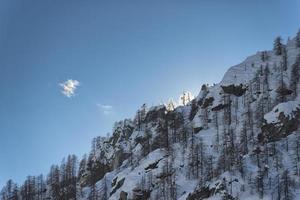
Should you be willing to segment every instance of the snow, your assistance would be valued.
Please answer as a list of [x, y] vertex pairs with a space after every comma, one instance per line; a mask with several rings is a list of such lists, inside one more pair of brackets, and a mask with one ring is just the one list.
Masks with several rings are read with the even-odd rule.
[[[159, 149], [152, 152], [146, 157], [140, 161], [139, 165], [133, 170], [130, 169], [132, 168], [126, 168], [118, 173], [115, 174], [116, 178], [117, 176], [119, 181], [120, 180], [125, 177], [125, 181], [121, 188], [115, 193], [109, 198], [118, 200], [119, 198], [120, 192], [123, 191], [129, 193], [129, 195], [132, 195], [131, 192], [133, 188], [137, 187], [140, 181], [142, 176], [147, 174], [146, 173], [145, 168], [158, 160], [164, 158], [165, 154], [165, 152]], [[157, 171], [161, 170], [161, 167], [157, 167], [159, 168], [154, 170]], [[160, 161], [159, 166], [161, 166], [162, 165]]]
[[285, 117], [290, 118], [294, 118], [294, 112], [300, 109], [300, 102], [298, 101], [289, 101], [287, 102], [281, 103], [275, 106], [272, 110], [272, 111], [266, 114], [265, 114], [264, 118], [270, 125], [270, 123], [274, 123], [278, 122], [278, 120], [280, 113], [283, 113]]

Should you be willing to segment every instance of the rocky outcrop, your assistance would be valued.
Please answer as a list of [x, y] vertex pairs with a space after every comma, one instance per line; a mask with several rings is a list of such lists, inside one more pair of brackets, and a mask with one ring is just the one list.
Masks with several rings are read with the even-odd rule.
[[221, 86], [221, 89], [222, 87], [224, 93], [234, 95], [238, 97], [242, 96], [246, 91], [247, 89], [244, 85], [240, 84], [241, 85], [235, 85], [231, 84], [233, 85]]
[[263, 135], [267, 141], [268, 142], [272, 142], [277, 141], [281, 139], [286, 137], [291, 134], [299, 128], [300, 120], [300, 109], [295, 110], [297, 111], [293, 111], [293, 118], [288, 117], [290, 116], [284, 116], [286, 115], [282, 112], [280, 112], [278, 117], [278, 121], [274, 123], [267, 123], [265, 120], [265, 124], [261, 127]]

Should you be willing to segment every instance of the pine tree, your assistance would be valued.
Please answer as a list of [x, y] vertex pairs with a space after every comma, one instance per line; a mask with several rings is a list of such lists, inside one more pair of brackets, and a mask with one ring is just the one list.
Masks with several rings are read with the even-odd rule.
[[[78, 180], [81, 181], [82, 181], [86, 178], [84, 177], [86, 172], [87, 159], [87, 155], [85, 153], [79, 164], [78, 174], [77, 177], [78, 175]], [[81, 182], [78, 184], [81, 186], [85, 185], [85, 183]]]
[[197, 144], [195, 149], [196, 157], [196, 176], [199, 180], [200, 177], [200, 182], [204, 183], [205, 177], [204, 178], [205, 174], [204, 172], [205, 168], [205, 164], [207, 159], [206, 158], [205, 150], [205, 146], [203, 141], [202, 138], [200, 138], [198, 144]]
[[60, 169], [60, 194], [63, 199], [66, 199], [67, 197], [67, 175], [66, 171], [67, 173], [66, 166], [66, 160], [64, 157], [61, 162]]
[[146, 120], [147, 109], [147, 105], [145, 104], [143, 104], [137, 112], [134, 118], [134, 122], [136, 126], [138, 131], [142, 131], [143, 129], [143, 125], [145, 118]]
[[105, 175], [102, 181], [102, 191], [100, 197], [101, 195], [101, 200], [107, 200], [108, 198], [108, 194], [107, 179]]
[[260, 75], [260, 71], [257, 71], [255, 74], [255, 76], [252, 82], [253, 86], [253, 91], [257, 98], [260, 94], [261, 88]]
[[88, 200], [97, 200], [96, 182], [97, 181], [96, 176], [96, 163], [94, 161], [94, 155], [92, 151], [91, 151], [87, 161], [87, 170], [89, 177], [89, 185], [91, 189], [91, 191], [89, 195]]
[[246, 123], [248, 122], [244, 121], [241, 132], [240, 145], [240, 151], [242, 155], [244, 155], [248, 154], [249, 149], [248, 148], [248, 142], [247, 127]]
[[214, 161], [213, 163], [214, 160], [212, 155], [210, 155], [207, 160], [207, 179], [204, 181], [210, 181], [213, 177], [214, 179], [214, 170], [213, 165]]
[[192, 93], [188, 91], [184, 91], [182, 95], [181, 95], [179, 100], [181, 105], [185, 105], [184, 106], [188, 104], [186, 103], [189, 103], [193, 98], [193, 97]]
[[239, 99], [238, 97], [234, 97], [233, 100], [234, 117], [235, 126], [237, 127], [238, 126], [240, 121], [239, 121], [238, 117], [239, 105]]
[[282, 47], [282, 62], [281, 63], [283, 71], [286, 71], [287, 69], [287, 63], [288, 65], [287, 60], [287, 51], [285, 47]]
[[293, 184], [290, 176], [288, 170], [285, 170], [282, 175], [281, 178], [281, 188], [283, 195], [283, 200], [292, 200], [293, 198], [293, 192], [292, 188], [295, 186]]
[[201, 116], [200, 114], [203, 129], [208, 129], [208, 119], [209, 121], [208, 117], [209, 119], [208, 114], [208, 109], [207, 108], [203, 108], [202, 110], [201, 108]]
[[230, 126], [232, 121], [231, 116], [231, 100], [230, 95], [225, 95], [224, 93], [223, 98], [223, 104], [225, 105], [229, 105], [224, 108], [224, 112], [223, 117], [224, 125], [229, 127]]
[[260, 128], [264, 120], [264, 116], [265, 112], [264, 113], [265, 103], [263, 98], [260, 98], [257, 102], [257, 106], [255, 112], [256, 125], [259, 129]]
[[221, 174], [226, 171], [230, 169], [228, 159], [227, 153], [228, 151], [228, 135], [226, 131], [227, 131], [224, 126], [222, 134], [222, 145], [220, 150], [220, 154], [218, 162], [218, 174]]
[[261, 56], [261, 60], [264, 62], [265, 62], [269, 59], [269, 55], [268, 55], [267, 51], [262, 51], [260, 55]]
[[147, 156], [151, 151], [151, 147], [150, 140], [152, 136], [151, 131], [149, 127], [149, 126], [146, 125], [145, 130], [145, 136], [143, 140], [144, 140], [142, 144], [142, 153], [143, 157]]
[[275, 53], [275, 55], [281, 55], [282, 54], [282, 50], [283, 44], [282, 46], [282, 41], [281, 37], [276, 37], [274, 41], [274, 45], [273, 49]]
[[256, 178], [257, 185], [257, 189], [260, 199], [263, 199], [264, 195], [264, 173], [260, 167], [258, 173], [258, 174]]
[[52, 197], [53, 200], [59, 200], [61, 199], [60, 192], [60, 174], [59, 167], [56, 165], [52, 165], [50, 171], [49, 176], [48, 174], [47, 183], [49, 189], [48, 194], [48, 195]]
[[218, 153], [219, 151], [220, 140], [219, 131], [219, 122], [218, 115], [218, 111], [214, 111], [213, 115], [213, 119], [216, 131], [216, 134], [215, 145], [214, 147]]
[[171, 200], [175, 200], [179, 199], [177, 197], [177, 190], [176, 177], [176, 173], [172, 173], [170, 183], [170, 198]]
[[299, 29], [296, 36], [296, 47], [300, 48], [300, 29]]
[[300, 136], [299, 134], [296, 138], [296, 140], [294, 140], [294, 146], [293, 144], [294, 148], [294, 175], [296, 175], [300, 176], [300, 165], [299, 167], [300, 159]]
[[36, 187], [37, 195], [37, 200], [44, 200], [46, 189], [46, 185], [44, 181], [43, 175], [42, 174], [40, 175], [36, 178], [36, 185], [37, 189]]
[[18, 188], [17, 184], [12, 181], [13, 180], [8, 180], [6, 183], [6, 184], [2, 189], [0, 193], [0, 199], [3, 200], [18, 200]]
[[195, 165], [195, 155], [194, 157], [195, 151], [195, 137], [193, 132], [192, 130], [191, 137], [189, 138], [189, 142], [188, 159], [188, 165], [187, 176], [190, 180], [191, 179], [194, 177], [195, 173], [194, 169]]
[[21, 188], [21, 198], [24, 200], [30, 200], [35, 199], [36, 195], [36, 181], [34, 176], [28, 176]]
[[229, 134], [229, 138], [228, 136], [229, 142], [229, 144], [227, 149], [228, 151], [229, 160], [230, 166], [230, 170], [234, 167], [236, 160], [236, 153], [238, 153], [237, 149], [236, 148], [236, 142], [235, 144], [236, 138], [235, 133], [233, 129], [230, 129]]
[[294, 97], [295, 97], [299, 94], [298, 93], [300, 78], [300, 54], [298, 54], [298, 55], [295, 62], [292, 66], [291, 76], [290, 83], [290, 87], [293, 92]]
[[64, 187], [64, 195], [67, 199], [71, 199], [75, 200], [77, 196], [77, 157], [74, 155], [69, 155], [67, 158], [67, 159], [66, 163], [63, 163], [62, 171], [63, 170], [64, 170], [63, 174], [62, 183]]
[[262, 88], [263, 88], [262, 93], [263, 102], [264, 106], [263, 105], [264, 113], [265, 113], [269, 112], [271, 109], [271, 100], [270, 96], [269, 79], [270, 71], [268, 65], [269, 64], [267, 64], [264, 69], [263, 75]]
[[175, 104], [173, 100], [171, 99], [170, 98], [169, 103], [168, 101], [166, 108], [168, 112], [169, 110], [169, 112], [174, 110], [175, 108]]

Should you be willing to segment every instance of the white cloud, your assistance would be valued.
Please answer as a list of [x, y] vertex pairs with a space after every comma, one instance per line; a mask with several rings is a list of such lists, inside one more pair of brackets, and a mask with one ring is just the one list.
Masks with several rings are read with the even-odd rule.
[[63, 83], [58, 84], [62, 87], [62, 91], [61, 91], [65, 96], [69, 98], [75, 95], [75, 91], [80, 84], [79, 81], [70, 79], [66, 81]]
[[103, 114], [108, 115], [112, 113], [113, 111], [113, 106], [104, 104], [97, 104], [97, 105], [103, 113]]

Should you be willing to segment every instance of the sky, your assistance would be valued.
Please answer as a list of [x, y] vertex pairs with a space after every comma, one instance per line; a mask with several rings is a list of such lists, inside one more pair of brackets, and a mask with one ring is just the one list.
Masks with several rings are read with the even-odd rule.
[[240, 62], [257, 51], [271, 49], [274, 38], [279, 35], [286, 39], [290, 36], [294, 36], [300, 27], [300, 2], [296, 0], [264, 0], [240, 1], [236, 0], [216, 1], [212, 0], [194, 1], [111, 1], [47, 0], [43, 1], [1, 0], [0, 5], [0, 175], [0, 187], [10, 178], [22, 185], [27, 175], [47, 174], [52, 164], [59, 164], [63, 158], [69, 154], [76, 154], [79, 158], [90, 150], [90, 143], [93, 137], [104, 136], [111, 131], [114, 122], [133, 116], [138, 107], [144, 103], [150, 106], [165, 102], [172, 98], [176, 100], [183, 91], [188, 90], [197, 95], [203, 83], [218, 83], [228, 68]]

